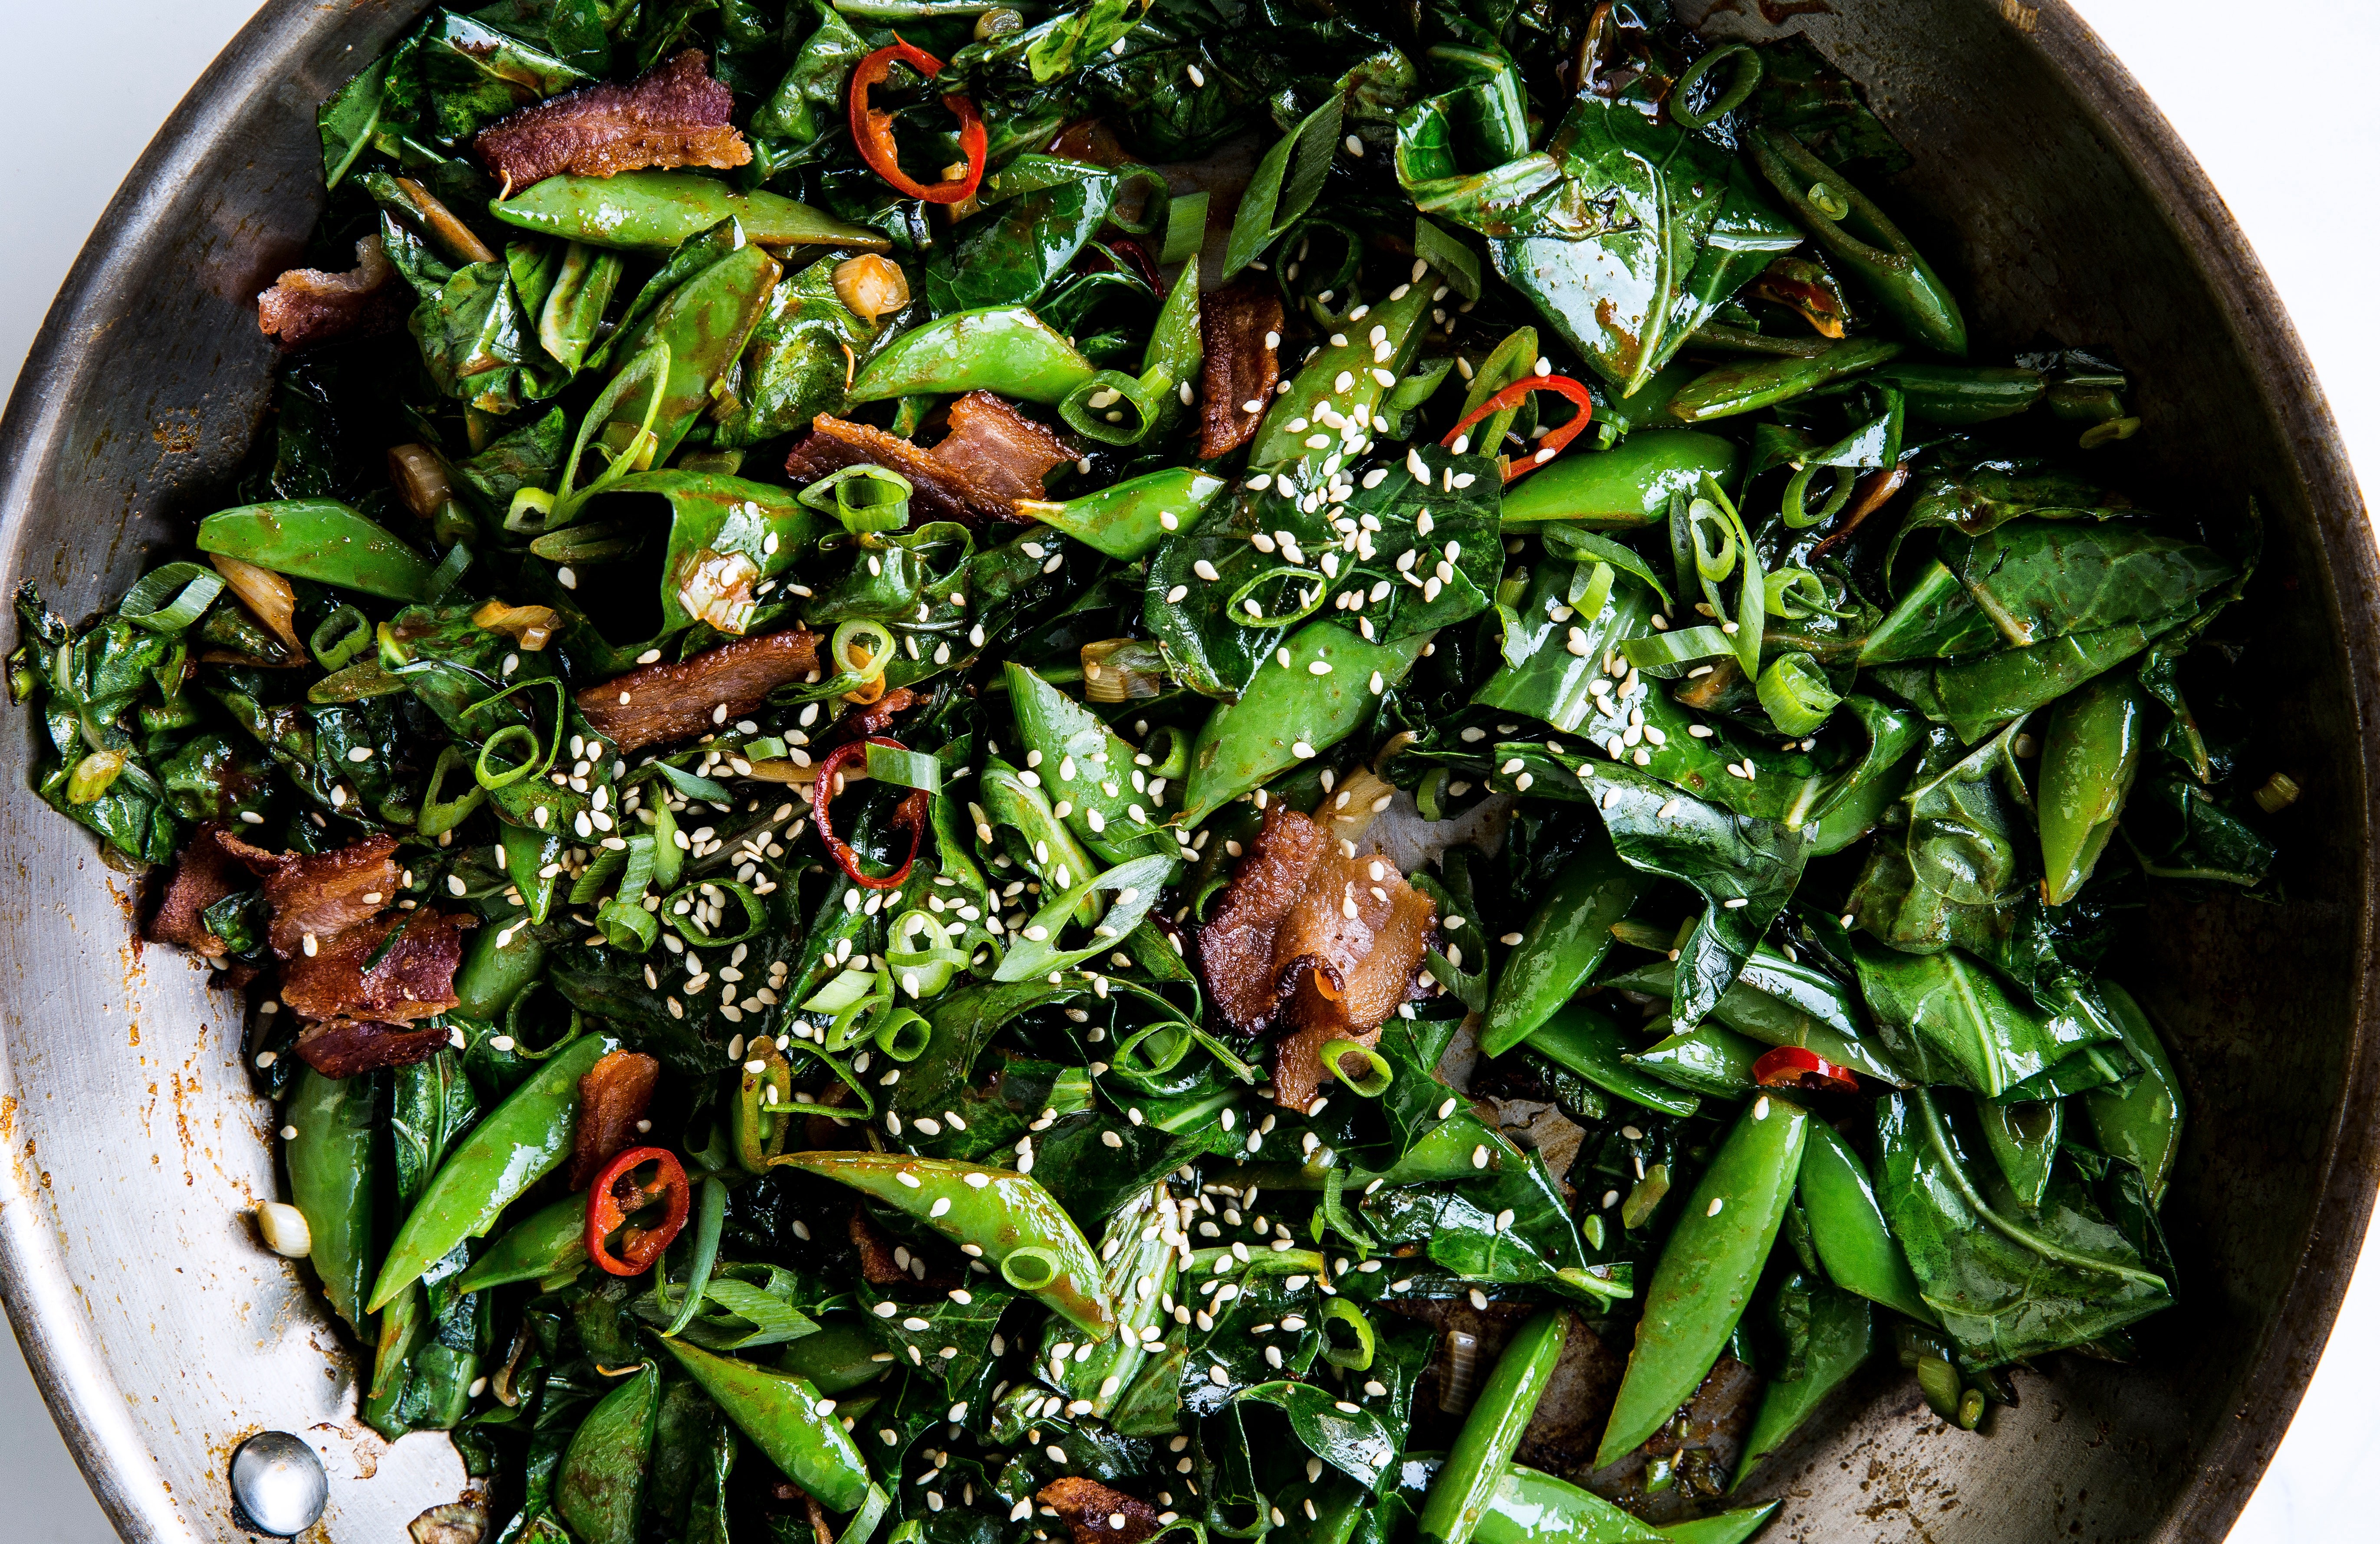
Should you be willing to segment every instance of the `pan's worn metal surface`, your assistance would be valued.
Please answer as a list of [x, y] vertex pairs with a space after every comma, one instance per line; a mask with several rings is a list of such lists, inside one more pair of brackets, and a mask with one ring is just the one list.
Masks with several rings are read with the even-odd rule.
[[[2262, 732], [2306, 791], [2284, 826], [2284, 906], [2161, 904], [2120, 971], [2173, 1033], [2196, 1121], [2166, 1212], [2183, 1273], [2181, 1307], [2143, 1325], [2142, 1365], [2129, 1369], [2061, 1357], [1979, 1438], [1928, 1418], [1912, 1383], [1880, 1370], [1746, 1489], [1787, 1499], [1772, 1538], [1846, 1540], [2219, 1540], [2282, 1434], [2328, 1332], [2366, 1223], [2380, 1139], [2380, 983], [2370, 930], [2380, 684], [2380, 559], [2321, 393], [2270, 287], [2213, 190], [2122, 69], [2058, 0], [1835, 0], [1832, 11], [1715, 0], [1712, 30], [1761, 36], [1778, 9], [1861, 81], [1918, 162], [1885, 196], [1964, 292], [1984, 356], [2040, 339], [2107, 345], [2133, 371], [2145, 432], [2107, 457], [2110, 476], [2170, 506], [2225, 515], [2255, 497], [2270, 523], [2266, 573], [2249, 603], [2270, 682]], [[245, 1092], [235, 1006], [183, 958], [130, 942], [134, 887], [28, 791], [29, 726], [0, 734], [0, 827], [13, 877], [0, 899], [0, 1290], [60, 1423], [118, 1528], [136, 1541], [235, 1538], [225, 1478], [232, 1451], [259, 1429], [296, 1431], [326, 1458], [331, 1505], [310, 1538], [401, 1539], [407, 1518], [464, 1490], [462, 1468], [441, 1438], [385, 1445], [354, 1422], [353, 1369], [296, 1268], [256, 1240], [248, 1209], [274, 1191], [267, 1108]], [[110, 604], [157, 546], [176, 539], [237, 461], [262, 414], [273, 352], [254, 323], [253, 295], [298, 255], [321, 199], [313, 107], [412, 18], [413, 0], [272, 0], [192, 90], [114, 201], [55, 306], [0, 427], [0, 584], [32, 579], [68, 615]]]

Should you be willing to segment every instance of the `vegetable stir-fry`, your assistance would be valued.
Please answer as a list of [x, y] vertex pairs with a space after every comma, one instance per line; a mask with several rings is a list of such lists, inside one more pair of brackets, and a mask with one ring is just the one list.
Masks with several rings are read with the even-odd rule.
[[250, 1003], [243, 1055], [278, 1115], [288, 1190], [259, 1217], [353, 1336], [359, 1417], [387, 1437], [447, 1432], [479, 1485], [416, 1526], [436, 1539], [1139, 1544], [1162, 1535], [1351, 1544], [1745, 1539], [1827, 1397], [1867, 1362], [1896, 1357], [1949, 1427], [1982, 1434], [2045, 1356], [2115, 1357], [2180, 1288], [2158, 1224], [2183, 1137], [2183, 1078], [2149, 1015], [2102, 962], [2147, 891], [2266, 890], [2293, 782], [2239, 733], [2221, 618], [2256, 567], [2253, 510], [2151, 511], [2124, 496], [2108, 445], [2145, 433], [2122, 367], [2082, 340], [2009, 358], [1969, 329], [1955, 271], [1891, 211], [1901, 152], [1851, 85], [1803, 42], [1706, 44], [1652, 0], [1334, 8], [1283, 0], [504, 2], [430, 15], [321, 108], [327, 205], [311, 254], [259, 301], [281, 353], [271, 419], [237, 486], [106, 616], [71, 626], [26, 591], [10, 685], [45, 735], [39, 791], [153, 884], [147, 935], [190, 949]]

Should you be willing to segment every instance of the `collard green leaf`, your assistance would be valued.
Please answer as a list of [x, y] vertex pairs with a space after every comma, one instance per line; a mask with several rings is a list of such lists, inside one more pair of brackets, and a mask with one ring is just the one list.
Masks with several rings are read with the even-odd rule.
[[1987, 957], [1998, 955], [2039, 888], [2032, 860], [2035, 844], [2025, 824], [2031, 802], [2012, 750], [2021, 718], [1985, 743], [1969, 752], [1949, 730], [1932, 730], [1901, 799], [1902, 819], [1876, 840], [1848, 909], [1859, 924], [1896, 949], [1924, 951], [1960, 946]]
[[2113, 1026], [2077, 1011], [2045, 1011], [2021, 1000], [1974, 960], [1954, 949], [1913, 955], [1853, 937], [1852, 944], [1862, 992], [1892, 1059], [1925, 1083], [1949, 1083], [1991, 1098], [2003, 1096], [2091, 1042], [2120, 1039]]
[[764, 179], [820, 156], [844, 121], [850, 71], [868, 51], [868, 42], [824, 0], [812, 0], [807, 13], [788, 6], [788, 29], [796, 16], [807, 15], [814, 25], [775, 89], [753, 113], [750, 132], [755, 168]]
[[904, 1365], [940, 1379], [946, 1402], [953, 1404], [977, 1393], [992, 1361], [990, 1344], [1004, 1314], [1016, 1299], [994, 1276], [972, 1275], [962, 1289], [967, 1300], [963, 1303], [946, 1294], [925, 1302], [898, 1300], [862, 1282], [857, 1291], [865, 1312], [861, 1321]]
[[732, 383], [736, 408], [720, 423], [712, 442], [722, 449], [747, 446], [806, 428], [819, 413], [840, 415], [846, 410], [845, 387], [853, 373], [900, 330], [899, 319], [888, 317], [872, 328], [846, 308], [835, 293], [832, 277], [837, 259], [824, 259], [784, 276], [772, 290]]
[[480, 129], [519, 109], [586, 82], [588, 76], [568, 64], [476, 19], [438, 10], [421, 36], [420, 66], [430, 108], [429, 129], [440, 146], [457, 151]]
[[953, 230], [947, 241], [938, 243], [924, 268], [922, 292], [932, 315], [1000, 306], [1029, 306], [1038, 301], [1106, 222], [1123, 180], [1114, 170], [1052, 155], [1023, 154], [982, 180], [980, 208]]
[[2028, 520], [2000, 525], [1980, 538], [1946, 540], [1943, 558], [1978, 605], [1994, 621], [2010, 646], [2022, 647], [2057, 637], [2185, 612], [2236, 575], [2236, 566], [2207, 547], [2162, 535], [2133, 522], [2087, 524]]
[[396, 1070], [393, 1080], [390, 1128], [399, 1201], [407, 1207], [415, 1201], [451, 1146], [479, 1116], [479, 1098], [464, 1071], [461, 1055], [443, 1048], [428, 1059]]
[[1309, 1452], [1369, 1488], [1378, 1485], [1402, 1449], [1398, 1432], [1379, 1415], [1335, 1397], [1331, 1393], [1311, 1383], [1276, 1381], [1244, 1389], [1238, 1396], [1239, 1403], [1267, 1405], [1283, 1412], [1293, 1432]]
[[[1885, 1082], [1906, 1085], [1911, 1080], [1868, 1031], [1856, 995], [1849, 988], [1810, 965], [1791, 960], [1764, 943], [1751, 954], [1738, 978], [1718, 999], [1710, 1015], [1717, 1023], [1768, 1046], [1799, 1046]], [[1676, 968], [1664, 959], [1604, 978], [1599, 985], [1661, 995], [1673, 994]]]
[[2075, 470], [2037, 458], [1985, 457], [1961, 440], [1923, 453], [1914, 464], [1915, 495], [1887, 554], [1886, 573], [1892, 573], [1900, 547], [1912, 534], [1932, 530], [1980, 537], [2020, 516], [2044, 520], [2103, 520], [2140, 513], [2126, 496], [2109, 491]]

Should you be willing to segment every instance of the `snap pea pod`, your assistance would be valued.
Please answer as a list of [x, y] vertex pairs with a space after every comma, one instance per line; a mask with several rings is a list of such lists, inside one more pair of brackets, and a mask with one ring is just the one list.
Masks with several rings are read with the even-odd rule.
[[1731, 485], [1741, 456], [1734, 441], [1697, 431], [1669, 428], [1631, 435], [1608, 451], [1577, 452], [1560, 456], [1506, 490], [1500, 517], [1505, 529], [1518, 529], [1557, 523], [1573, 524], [1591, 529], [1635, 530], [1665, 519], [1671, 495], [1698, 491], [1706, 476]]
[[979, 308], [951, 313], [902, 334], [871, 358], [854, 380], [846, 394], [853, 404], [926, 394], [953, 394], [978, 389], [993, 390], [1011, 399], [1054, 406], [1092, 379], [1098, 368], [1061, 334], [1025, 306]]
[[307, 498], [245, 505], [211, 514], [200, 522], [195, 542], [200, 550], [235, 559], [277, 573], [401, 601], [431, 601], [434, 566], [411, 547], [346, 503], [324, 498]]
[[869, 1502], [875, 1488], [858, 1449], [829, 1410], [822, 1409], [820, 1393], [804, 1379], [700, 1350], [674, 1338], [662, 1344], [732, 1421], [781, 1471], [829, 1510], [839, 1513], [857, 1512]]
[[2160, 1202], [2179, 1152], [2186, 1108], [2178, 1074], [2153, 1026], [2132, 995], [2116, 983], [2102, 980], [2097, 990], [2141, 1070], [2129, 1090], [2119, 1092], [2110, 1086], [2095, 1089], [2082, 1096], [2101, 1150], [2135, 1164], [2144, 1176], [2152, 1204]]
[[1767, 1384], [1737, 1470], [1736, 1484], [1764, 1457], [1777, 1450], [1871, 1354], [1874, 1346], [1874, 1312], [1865, 1297], [1806, 1279], [1799, 1284], [1808, 1296], [1808, 1315], [1801, 1376], [1774, 1379]]
[[371, 1274], [371, 1229], [377, 1148], [373, 1140], [373, 1078], [334, 1079], [307, 1066], [298, 1072], [283, 1112], [284, 1124], [295, 1133], [284, 1140], [284, 1158], [290, 1179], [290, 1200], [306, 1218], [310, 1240], [309, 1259], [334, 1309], [360, 1333], [365, 1317], [363, 1302]]
[[428, 1331], [427, 1317], [423, 1291], [418, 1284], [409, 1285], [381, 1312], [370, 1384], [364, 1393], [362, 1413], [366, 1421], [383, 1432], [404, 1430], [400, 1411], [408, 1378], [408, 1361]]
[[1529, 921], [1499, 975], [1479, 1037], [1482, 1054], [1498, 1057], [1526, 1040], [1552, 1014], [1592, 979], [1612, 945], [1611, 925], [1624, 918], [1652, 882], [1621, 859], [1599, 822], [1587, 822], [1581, 849], [1559, 870], [1548, 894]]
[[1783, 1219], [1812, 1121], [1802, 1108], [1773, 1094], [1763, 1094], [1743, 1112], [1695, 1186], [1663, 1250], [1645, 1298], [1645, 1313], [1595, 1463], [1600, 1468], [1634, 1450], [1661, 1427], [1701, 1383], [1740, 1321]]
[[553, 1504], [578, 1544], [636, 1544], [661, 1402], [659, 1368], [649, 1360], [599, 1401], [580, 1423], [565, 1452], [553, 1479]]
[[1667, 409], [1672, 417], [1689, 424], [1755, 411], [1803, 395], [1834, 380], [1888, 361], [1901, 353], [1902, 344], [1884, 339], [1852, 338], [1840, 341], [1820, 354], [1806, 358], [1775, 357], [1750, 359], [1718, 367], [1678, 391]]
[[888, 1364], [876, 1358], [883, 1352], [883, 1342], [861, 1324], [832, 1322], [786, 1345], [776, 1364], [780, 1370], [804, 1379], [823, 1395], [833, 1396], [877, 1380], [888, 1371]]
[[1160, 470], [1066, 501], [1017, 501], [1018, 514], [1043, 523], [1112, 557], [1129, 561], [1145, 556], [1170, 534], [1187, 529], [1230, 484], [1193, 466]]
[[2043, 899], [2053, 906], [2070, 901], [2090, 876], [2112, 836], [2139, 767], [2144, 746], [2144, 701], [2130, 672], [2110, 672], [2083, 683], [2054, 705], [2043, 740], [2037, 801], [2044, 864]]
[[587, 1199], [581, 1193], [559, 1199], [512, 1226], [455, 1280], [455, 1290], [463, 1293], [522, 1281], [543, 1280], [575, 1269], [586, 1261]]
[[[1340, 742], [1368, 718], [1386, 687], [1402, 682], [1430, 640], [1421, 633], [1385, 643], [1369, 643], [1333, 622], [1305, 623], [1282, 646], [1288, 658], [1259, 668], [1238, 701], [1213, 708], [1194, 744], [1180, 821], [1192, 827], [1233, 799]], [[1313, 673], [1318, 664], [1329, 673]]]
[[1954, 296], [1897, 226], [1865, 196], [1788, 132], [1757, 128], [1746, 139], [1754, 162], [1817, 244], [1866, 287], [1882, 310], [1914, 341], [1953, 358], [1963, 358], [1967, 350], [1966, 325]]
[[736, 219], [752, 240], [764, 246], [832, 245], [861, 251], [884, 251], [891, 244], [880, 232], [837, 221], [793, 199], [761, 190], [739, 191], [715, 177], [687, 171], [638, 170], [601, 178], [565, 174], [548, 177], [511, 197], [492, 201], [488, 211], [497, 220], [523, 230], [599, 247], [644, 252], [666, 252], [726, 219]]
[[618, 1043], [608, 1035], [587, 1034], [559, 1048], [524, 1082], [455, 1146], [400, 1228], [372, 1289], [368, 1309], [374, 1312], [468, 1236], [483, 1236], [506, 1207], [568, 1156], [579, 1110], [579, 1079]]
[[1968, 427], [2024, 412], [2042, 399], [2047, 388], [2042, 372], [2030, 368], [1895, 361], [1874, 371], [1870, 379], [1902, 392], [1909, 416], [1948, 427]]
[[[1062, 891], [1102, 871], [1100, 867], [1084, 849], [1065, 819], [1058, 816], [1041, 784], [1041, 773], [1032, 770], [1033, 782], [1025, 781], [1027, 774], [995, 757], [988, 758], [978, 782], [989, 824], [1006, 826], [1023, 836], [1029, 868], [1041, 881]], [[1075, 914], [1086, 924], [1096, 923], [1104, 909], [1104, 901], [1094, 896]]]
[[783, 1154], [776, 1163], [836, 1180], [914, 1217], [956, 1243], [978, 1249], [1013, 1287], [1030, 1294], [1099, 1340], [1113, 1333], [1117, 1315], [1102, 1284], [1099, 1260], [1072, 1220], [1042, 1186], [1026, 1176], [978, 1164], [885, 1153], [814, 1152]]
[[1854, 1150], [1830, 1126], [1814, 1122], [1801, 1161], [1797, 1188], [1815, 1248], [1829, 1280], [1837, 1285], [1925, 1323], [1938, 1323], [1938, 1316], [1924, 1299], [1900, 1245], [1890, 1234], [1868, 1168]]
[[1434, 1544], [1469, 1544], [1492, 1502], [1558, 1362], [1569, 1331], [1570, 1311], [1559, 1307], [1542, 1310], [1514, 1334], [1483, 1385], [1415, 1520], [1418, 1537]]
[[[1327, 457], [1348, 452], [1378, 412], [1393, 385], [1411, 368], [1422, 339], [1438, 280], [1425, 269], [1419, 279], [1396, 287], [1377, 306], [1356, 308], [1302, 367], [1286, 392], [1277, 396], [1259, 424], [1249, 452], [1249, 466], [1263, 467], [1293, 463], [1318, 467]], [[1334, 430], [1321, 414], [1325, 409], [1350, 427]]]
[[1774, 1501], [1753, 1507], [1734, 1510], [1700, 1518], [1663, 1525], [1658, 1530], [1666, 1544], [1742, 1544], [1753, 1538], [1779, 1509], [1782, 1502]]
[[1626, 1054], [1631, 1045], [1610, 1019], [1590, 1007], [1572, 1004], [1558, 1010], [1529, 1035], [1525, 1043], [1529, 1048], [1610, 1092], [1642, 1105], [1682, 1116], [1692, 1116], [1699, 1106], [1699, 1100], [1631, 1065]]
[[[1011, 663], [1005, 672], [1018, 730], [1036, 762], [1043, 789], [1062, 802], [1067, 812], [1062, 817], [1079, 839], [1111, 864], [1153, 852], [1172, 853], [1176, 846], [1165, 833], [1161, 793], [1136, 762], [1148, 760], [1094, 714], [1026, 666]], [[1086, 876], [1084, 870], [1061, 884], [1068, 886]]]
[[1767, 1048], [1756, 1042], [1714, 1024], [1706, 1023], [1686, 1033], [1672, 1034], [1642, 1052], [1627, 1055], [1627, 1062], [1652, 1076], [1688, 1091], [1730, 1100], [1739, 1099], [1755, 1087], [1755, 1064]]
[[475, 930], [454, 983], [460, 1011], [477, 1019], [497, 1020], [519, 995], [544, 974], [547, 948], [524, 928], [514, 932], [507, 940], [504, 927], [483, 926]]
[[1524, 1466], [1512, 1463], [1500, 1477], [1473, 1536], [1477, 1544], [1663, 1544], [1663, 1532], [1584, 1488]]
[[2064, 1106], [2061, 1101], [1976, 1101], [1976, 1112], [1993, 1156], [2017, 1201], [2028, 1212], [2037, 1208], [2046, 1193], [2063, 1131]]
[[701, 415], [713, 404], [712, 389], [740, 356], [783, 271], [780, 263], [763, 247], [756, 244], [738, 247], [675, 286], [644, 323], [616, 346], [611, 356], [630, 362], [657, 343], [668, 344], [668, 368], [660, 386], [657, 408], [647, 400], [650, 389], [623, 393], [603, 433], [625, 439], [648, 420], [655, 441], [649, 462], [655, 465], [667, 460]]

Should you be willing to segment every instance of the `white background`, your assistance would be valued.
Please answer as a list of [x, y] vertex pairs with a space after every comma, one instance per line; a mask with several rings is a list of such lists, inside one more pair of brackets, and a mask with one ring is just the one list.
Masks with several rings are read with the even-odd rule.
[[[2247, 8], [2221, 0], [2074, 0], [2159, 103], [2207, 169], [2263, 258], [2304, 338], [2358, 465], [2380, 465], [2380, 308], [2369, 257], [2380, 247], [2380, 201], [2372, 197], [2380, 154], [2380, 100], [2369, 74], [2380, 48], [2380, 5], [2267, 0]], [[8, 46], [0, 52], [0, 206], [8, 215], [0, 242], [0, 380], [12, 378], [85, 235], [156, 127], [252, 9], [249, 0], [9, 0]], [[2376, 1229], [2336, 1333], [2289, 1435], [2232, 1536], [2232, 1544], [2291, 1544], [2373, 1536], [2372, 1499], [2380, 1493], [2380, 1409], [2367, 1381], [2380, 1357], [2380, 1233]], [[59, 1441], [10, 1341], [0, 1352], [0, 1494], [7, 1497], [7, 1535], [18, 1544], [104, 1544], [113, 1537]]]

